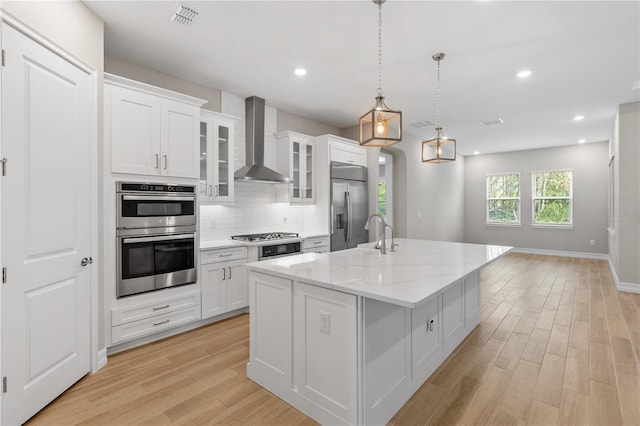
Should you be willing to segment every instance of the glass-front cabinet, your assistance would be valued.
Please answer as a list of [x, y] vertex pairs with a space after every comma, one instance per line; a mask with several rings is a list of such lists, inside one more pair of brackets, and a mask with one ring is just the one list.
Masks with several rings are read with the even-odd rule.
[[202, 109], [200, 128], [200, 170], [199, 201], [205, 203], [221, 203], [232, 202], [234, 198], [234, 182], [233, 178], [234, 168], [233, 160], [234, 156], [234, 130], [236, 118]]
[[289, 194], [289, 199], [290, 203], [315, 203], [315, 149], [312, 137], [307, 135], [289, 131], [285, 131], [277, 134], [278, 146], [278, 171], [288, 176], [291, 180]]

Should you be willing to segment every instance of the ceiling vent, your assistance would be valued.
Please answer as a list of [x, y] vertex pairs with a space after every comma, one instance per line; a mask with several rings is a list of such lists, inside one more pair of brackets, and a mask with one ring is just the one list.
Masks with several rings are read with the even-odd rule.
[[170, 21], [178, 23], [188, 27], [196, 20], [199, 14], [195, 9], [188, 7], [182, 4], [177, 4], [169, 17]]
[[497, 119], [481, 121], [480, 123], [484, 126], [488, 127], [490, 126], [499, 125], [504, 123], [504, 120], [500, 118]]
[[411, 123], [410, 125], [413, 127], [417, 128], [436, 127], [436, 123], [433, 122], [428, 120], [423, 120], [425, 121]]

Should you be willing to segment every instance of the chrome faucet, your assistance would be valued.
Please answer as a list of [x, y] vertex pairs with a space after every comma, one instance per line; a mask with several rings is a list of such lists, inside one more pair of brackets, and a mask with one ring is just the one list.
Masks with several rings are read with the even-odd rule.
[[392, 226], [388, 224], [386, 224], [386, 228], [387, 226], [391, 231], [391, 245], [390, 252], [395, 252], [395, 247], [396, 247], [400, 246], [394, 242], [394, 232]]
[[364, 227], [365, 230], [369, 230], [369, 228], [370, 222], [372, 218], [376, 217], [380, 220], [382, 232], [382, 239], [379, 243], [379, 247], [375, 247], [380, 249], [381, 254], [386, 254], [386, 237], [385, 233], [386, 225], [384, 218], [381, 215], [377, 214], [372, 214], [367, 220]]

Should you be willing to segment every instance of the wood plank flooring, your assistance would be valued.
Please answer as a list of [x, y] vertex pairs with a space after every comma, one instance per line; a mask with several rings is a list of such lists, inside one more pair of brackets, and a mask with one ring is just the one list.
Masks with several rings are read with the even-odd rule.
[[[481, 323], [392, 419], [390, 425], [460, 424], [465, 425], [640, 425], [640, 295], [616, 291], [606, 261], [510, 253], [485, 268], [481, 277], [483, 319]], [[248, 315], [243, 315], [108, 357], [108, 365], [96, 374], [84, 378], [30, 420], [31, 425], [215, 424], [228, 425], [295, 425], [316, 424], [312, 420], [246, 378], [245, 365], [248, 360]]]

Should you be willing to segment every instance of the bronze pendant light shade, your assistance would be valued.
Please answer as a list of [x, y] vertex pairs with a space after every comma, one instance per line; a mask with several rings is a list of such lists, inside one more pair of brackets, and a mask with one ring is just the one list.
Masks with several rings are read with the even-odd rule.
[[378, 34], [378, 86], [376, 100], [374, 107], [360, 118], [359, 123], [359, 141], [360, 145], [374, 147], [388, 147], [401, 141], [402, 137], [402, 112], [394, 110], [388, 107], [384, 101], [382, 86], [381, 68], [382, 60], [382, 4], [387, 0], [371, 0], [379, 7]]
[[455, 161], [456, 157], [456, 139], [448, 138], [443, 135], [443, 130], [440, 123], [440, 62], [444, 57], [445, 53], [438, 53], [431, 56], [438, 64], [438, 75], [436, 97], [436, 104], [437, 120], [436, 135], [430, 139], [422, 142], [422, 162], [437, 163], [441, 163]]

